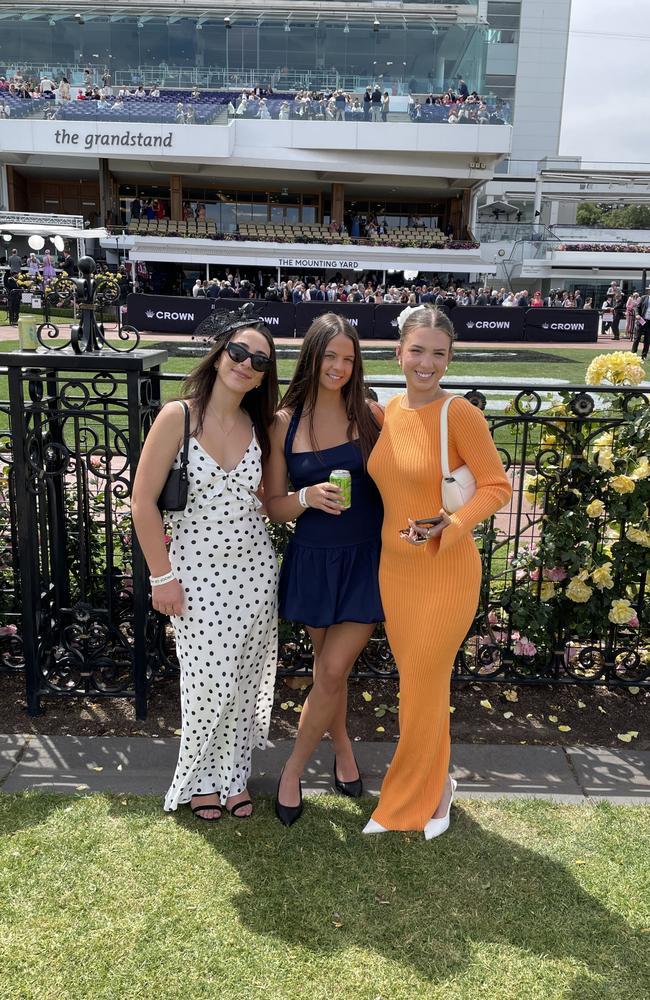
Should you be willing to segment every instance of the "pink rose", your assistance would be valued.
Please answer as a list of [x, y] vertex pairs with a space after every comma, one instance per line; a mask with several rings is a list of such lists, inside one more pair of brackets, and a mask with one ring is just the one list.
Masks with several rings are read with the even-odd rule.
[[530, 579], [534, 581], [538, 581], [540, 578], [540, 574], [541, 572], [539, 568], [534, 568], [536, 569], [531, 570], [529, 576], [530, 574]]
[[17, 632], [17, 626], [13, 624], [10, 624], [0, 627], [0, 637], [7, 636], [15, 635]]
[[516, 655], [533, 656], [537, 651], [537, 647], [525, 636], [523, 636], [514, 643], [513, 650]]
[[518, 581], [525, 579], [526, 575], [527, 575], [525, 570], [523, 569], [517, 569], [515, 575], [515, 579]]
[[567, 578], [567, 572], [563, 566], [557, 566], [548, 569], [544, 569], [543, 573], [545, 579], [555, 582], [560, 582]]
[[488, 615], [488, 623], [491, 625], [495, 625], [499, 624], [498, 617], [494, 611], [490, 611]]
[[635, 615], [627, 622], [627, 626], [633, 628], [638, 628], [640, 624], [638, 617]]
[[168, 534], [164, 534], [164, 541], [165, 545], [166, 545], [170, 544], [172, 540], [172, 536]]

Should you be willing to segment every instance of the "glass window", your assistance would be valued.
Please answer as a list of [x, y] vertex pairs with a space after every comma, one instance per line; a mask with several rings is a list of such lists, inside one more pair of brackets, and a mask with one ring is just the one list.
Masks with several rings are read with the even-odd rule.
[[47, 14], [4, 22], [0, 38], [0, 62], [11, 75], [19, 65], [38, 68], [48, 65], [56, 74], [68, 73], [72, 87], [83, 82], [83, 68], [89, 66], [97, 83], [105, 67], [111, 71], [113, 85], [157, 82], [166, 87], [183, 86], [247, 86], [271, 82], [276, 90], [304, 86], [313, 89], [338, 86], [358, 92], [375, 83], [392, 93], [443, 91], [463, 76], [469, 88], [481, 92], [485, 84], [486, 52], [492, 43], [514, 38], [519, 29], [519, 3], [490, 2], [487, 25], [411, 23], [393, 10], [379, 11], [380, 29], [373, 32], [371, 23], [299, 16], [245, 19], [233, 8], [231, 29], [225, 29], [220, 11], [192, 16], [173, 15], [171, 19], [134, 12], [113, 20], [106, 14], [87, 19], [63, 18], [50, 26]]

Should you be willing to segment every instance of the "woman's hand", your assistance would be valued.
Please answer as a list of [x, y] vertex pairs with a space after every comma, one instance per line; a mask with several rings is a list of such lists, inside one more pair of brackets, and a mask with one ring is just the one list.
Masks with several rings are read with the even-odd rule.
[[439, 536], [444, 530], [447, 525], [451, 523], [451, 519], [445, 510], [441, 508], [438, 515], [442, 518], [441, 522], [436, 525], [417, 525], [414, 520], [408, 518], [409, 529], [408, 534], [402, 534], [403, 539], [414, 546], [423, 545], [428, 541]]
[[319, 509], [329, 514], [340, 515], [342, 511], [341, 505], [344, 500], [343, 494], [339, 487], [329, 482], [324, 482], [307, 488], [305, 492], [305, 498], [310, 508]]
[[179, 580], [172, 580], [168, 583], [152, 587], [152, 604], [154, 609], [166, 615], [181, 615], [184, 609], [184, 592]]

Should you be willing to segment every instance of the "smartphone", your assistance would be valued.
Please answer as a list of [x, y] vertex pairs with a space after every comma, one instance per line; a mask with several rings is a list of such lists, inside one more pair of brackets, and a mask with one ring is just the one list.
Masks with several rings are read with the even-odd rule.
[[[440, 515], [435, 517], [415, 520], [413, 524], [420, 526], [426, 526], [428, 527], [435, 526], [442, 523], [443, 519]], [[401, 529], [399, 533], [401, 538], [407, 538], [410, 533], [410, 528], [404, 528], [406, 529]]]

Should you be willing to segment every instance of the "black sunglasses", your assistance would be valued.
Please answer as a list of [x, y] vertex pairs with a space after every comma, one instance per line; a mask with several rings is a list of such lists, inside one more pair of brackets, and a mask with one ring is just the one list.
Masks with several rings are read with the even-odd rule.
[[229, 356], [234, 363], [240, 364], [250, 358], [252, 368], [258, 372], [265, 372], [269, 371], [272, 365], [272, 359], [268, 356], [261, 352], [254, 353], [250, 352], [241, 344], [237, 342], [230, 341], [227, 345], [226, 349]]

